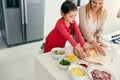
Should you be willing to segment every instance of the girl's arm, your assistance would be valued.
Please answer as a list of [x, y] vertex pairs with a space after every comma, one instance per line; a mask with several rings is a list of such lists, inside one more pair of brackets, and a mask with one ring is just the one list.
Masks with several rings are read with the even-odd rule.
[[81, 46], [84, 46], [85, 44], [85, 42], [82, 35], [81, 34], [81, 33], [75, 21], [73, 25], [75, 30], [74, 31], [76, 36], [79, 41]]
[[86, 56], [84, 54], [84, 58], [85, 57], [90, 56], [90, 52], [86, 45], [85, 46], [85, 42], [82, 35], [81, 34], [81, 33], [76, 23], [76, 21], [73, 25], [75, 29], [75, 34], [77, 37], [79, 41], [81, 46], [82, 46], [83, 50], [86, 54]]
[[[77, 43], [75, 41], [71, 36], [69, 32], [68, 32], [64, 23], [58, 23], [56, 26], [57, 29], [62, 35], [64, 37], [70, 42], [73, 47], [76, 47]], [[59, 36], [58, 35], [58, 37], [59, 37]]]

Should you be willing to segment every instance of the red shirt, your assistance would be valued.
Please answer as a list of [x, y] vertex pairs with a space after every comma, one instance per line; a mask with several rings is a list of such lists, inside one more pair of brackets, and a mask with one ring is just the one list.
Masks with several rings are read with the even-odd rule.
[[77, 37], [79, 41], [81, 46], [83, 46], [85, 43], [83, 38], [76, 23], [77, 22], [72, 23], [72, 25], [70, 25], [70, 27], [67, 27], [63, 19], [64, 18], [60, 18], [57, 22], [54, 29], [52, 30], [46, 38], [46, 41], [44, 47], [44, 53], [51, 51], [52, 48], [57, 47], [61, 47], [61, 48], [65, 47], [65, 44], [67, 40], [70, 42], [73, 47], [76, 47], [77, 43], [75, 41], [71, 36], [70, 34], [71, 30], [71, 27], [75, 28], [74, 29], [74, 32]]

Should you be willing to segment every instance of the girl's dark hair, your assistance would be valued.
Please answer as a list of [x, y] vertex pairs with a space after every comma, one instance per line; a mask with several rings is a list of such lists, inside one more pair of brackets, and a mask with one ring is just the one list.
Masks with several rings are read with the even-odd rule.
[[68, 0], [67, 0], [62, 4], [61, 8], [61, 12], [65, 14], [70, 12], [71, 11], [77, 10], [77, 6], [72, 2]]

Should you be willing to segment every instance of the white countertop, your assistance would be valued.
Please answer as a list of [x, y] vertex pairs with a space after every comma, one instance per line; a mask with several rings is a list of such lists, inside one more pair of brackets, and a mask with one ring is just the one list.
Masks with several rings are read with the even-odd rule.
[[[57, 60], [53, 59], [50, 52], [45, 54], [41, 54], [37, 56], [36, 55], [35, 62], [35, 80], [72, 80], [69, 75], [68, 76], [67, 70], [64, 70], [59, 67], [57, 63]], [[110, 65], [104, 66], [111, 71], [114, 75], [115, 76], [115, 80], [120, 80], [120, 76], [119, 78], [120, 74], [120, 67], [119, 69], [120, 65], [120, 51], [117, 51], [118, 54], [117, 57], [115, 57]], [[115, 52], [114, 54], [116, 54]]]
[[[47, 54], [42, 54], [36, 57], [37, 60], [40, 61], [41, 64], [44, 65], [44, 67], [48, 70], [49, 73], [51, 73], [51, 74], [55, 78], [55, 80], [73, 80], [71, 78], [69, 78], [69, 76], [68, 77], [67, 70], [64, 70], [59, 67], [57, 63], [57, 60], [54, 59], [51, 57], [50, 53]], [[48, 80], [50, 80], [49, 78]], [[45, 73], [43, 72], [43, 73]], [[45, 75], [45, 74], [44, 74]], [[64, 76], [63, 75], [64, 75]]]

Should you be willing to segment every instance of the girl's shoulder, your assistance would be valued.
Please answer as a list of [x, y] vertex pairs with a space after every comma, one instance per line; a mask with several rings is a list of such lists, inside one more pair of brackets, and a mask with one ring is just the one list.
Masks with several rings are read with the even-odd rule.
[[57, 22], [58, 23], [64, 22], [64, 19], [62, 17], [58, 19]]
[[65, 26], [65, 23], [63, 18], [59, 18], [56, 23], [57, 28], [59, 26], [60, 27], [61, 26]]
[[63, 18], [59, 18], [56, 23], [57, 24], [59, 24], [60, 22], [60, 24], [64, 22]]

